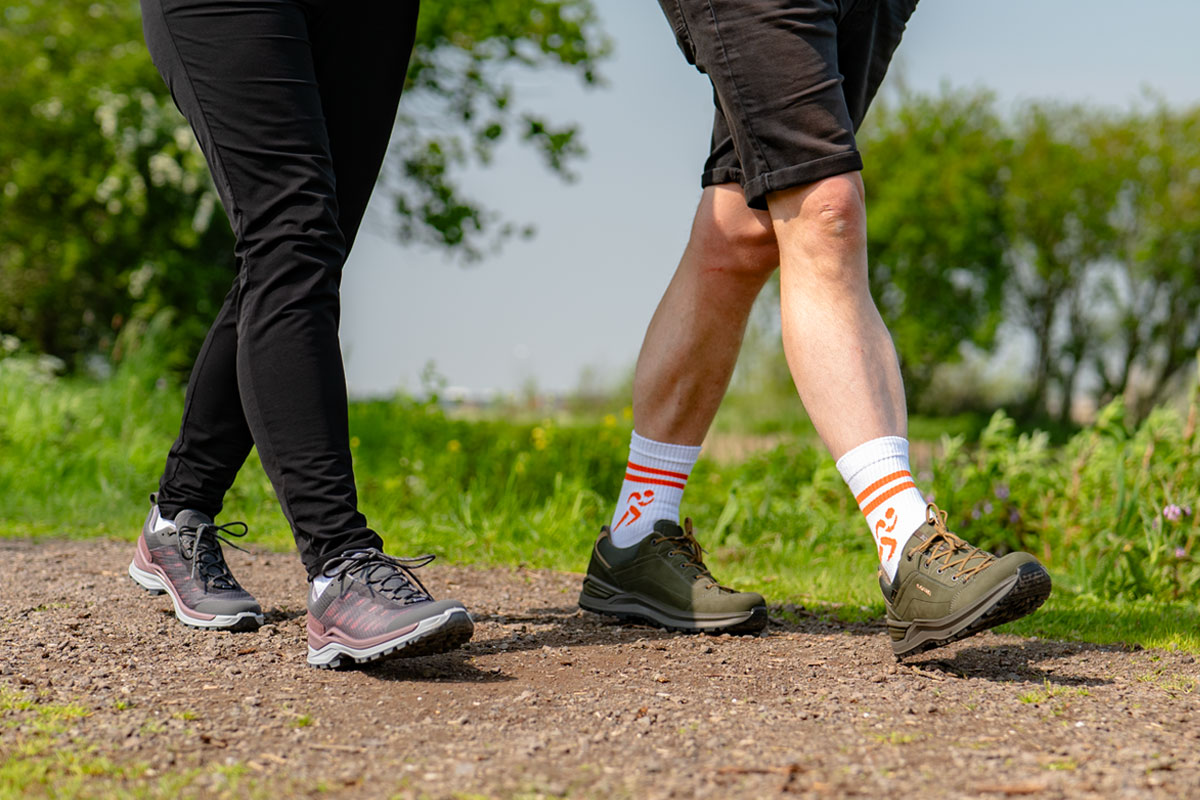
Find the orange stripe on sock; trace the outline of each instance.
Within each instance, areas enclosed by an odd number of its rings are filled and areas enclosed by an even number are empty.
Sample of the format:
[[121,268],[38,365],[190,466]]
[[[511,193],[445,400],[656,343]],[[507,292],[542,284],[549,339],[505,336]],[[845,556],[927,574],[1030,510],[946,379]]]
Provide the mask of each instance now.
[[861,506],[863,502],[870,494],[889,483],[900,478],[912,478],[910,470],[902,470],[886,476],[873,483],[856,496],[856,502]]
[[878,497],[863,509],[864,516],[868,516],[875,508],[895,495],[909,488],[915,489],[915,483],[910,480],[892,488]]
[[685,490],[685,484],[676,482],[657,479],[644,477],[630,473],[626,473],[625,479],[632,482],[667,486]]
[[681,473],[646,467],[638,465],[629,460],[627,467],[643,472],[682,479],[685,481],[688,479],[689,475],[685,473]]

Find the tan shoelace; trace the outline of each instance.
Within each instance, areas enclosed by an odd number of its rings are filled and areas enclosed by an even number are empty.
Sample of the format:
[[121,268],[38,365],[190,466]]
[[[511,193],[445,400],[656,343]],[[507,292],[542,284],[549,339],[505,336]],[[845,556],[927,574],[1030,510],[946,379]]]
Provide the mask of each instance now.
[[[938,569],[939,573],[951,568],[957,568],[956,572],[951,576],[952,580],[966,580],[989,566],[996,559],[993,555],[970,544],[946,528],[947,513],[931,503],[927,508],[927,522],[934,527],[935,533],[928,537],[926,541],[912,551],[912,557],[924,553],[928,564],[940,560],[944,561]],[[967,565],[973,560],[979,561],[971,567]]]

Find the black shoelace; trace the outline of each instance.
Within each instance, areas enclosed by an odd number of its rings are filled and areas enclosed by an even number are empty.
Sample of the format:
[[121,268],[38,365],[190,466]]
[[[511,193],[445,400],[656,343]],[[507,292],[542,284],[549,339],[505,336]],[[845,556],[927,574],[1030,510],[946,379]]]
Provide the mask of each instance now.
[[392,557],[377,550],[363,550],[344,554],[333,558],[325,566],[321,574],[336,580],[348,574],[368,586],[369,590],[406,604],[433,600],[432,596],[413,571],[432,562],[436,556],[429,554],[413,558]]
[[224,559],[220,544],[222,542],[244,552],[248,551],[229,540],[226,536],[241,537],[246,535],[248,528],[244,522],[232,522],[224,525],[210,524],[202,524],[194,528],[189,526],[178,528],[180,554],[192,564],[191,577],[196,578],[198,573],[205,585],[216,589],[235,590],[240,588],[233,577]]

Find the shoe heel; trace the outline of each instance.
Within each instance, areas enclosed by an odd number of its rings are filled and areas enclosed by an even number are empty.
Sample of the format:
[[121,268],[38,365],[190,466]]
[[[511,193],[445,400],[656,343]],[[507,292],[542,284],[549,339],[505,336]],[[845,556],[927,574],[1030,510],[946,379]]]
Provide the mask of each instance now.
[[132,582],[152,596],[157,596],[166,594],[165,590],[156,588],[147,587],[131,575],[130,578]]
[[893,642],[899,642],[903,640],[907,634],[911,624],[906,622],[895,620],[888,618],[886,622],[888,632],[890,637]]
[[589,576],[584,578],[581,593],[581,597],[596,598],[594,599],[605,600],[611,598],[617,593],[613,590]]
[[338,657],[326,663],[315,663],[309,662],[309,665],[314,668],[324,670],[340,670],[354,663],[353,659],[349,659],[341,657]]

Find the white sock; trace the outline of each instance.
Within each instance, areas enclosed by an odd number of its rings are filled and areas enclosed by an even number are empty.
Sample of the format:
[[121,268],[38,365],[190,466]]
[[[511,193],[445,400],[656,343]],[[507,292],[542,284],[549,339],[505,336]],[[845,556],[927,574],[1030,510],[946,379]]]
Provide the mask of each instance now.
[[890,436],[871,440],[854,448],[837,460],[837,467],[858,502],[876,542],[881,565],[890,581],[894,579],[904,545],[915,531],[926,522],[927,503],[913,481],[909,463],[909,442],[901,437]]
[[314,601],[320,597],[334,578],[322,574],[315,577],[311,583],[311,587],[312,597]]
[[679,522],[679,508],[688,477],[699,456],[701,447],[661,443],[639,436],[635,430],[632,435],[627,470],[610,527],[612,541],[618,548],[635,545],[651,533],[655,522],[665,519]]
[[174,521],[163,518],[157,506],[154,507],[153,520],[151,526],[151,530],[156,533],[166,529],[175,527]]

